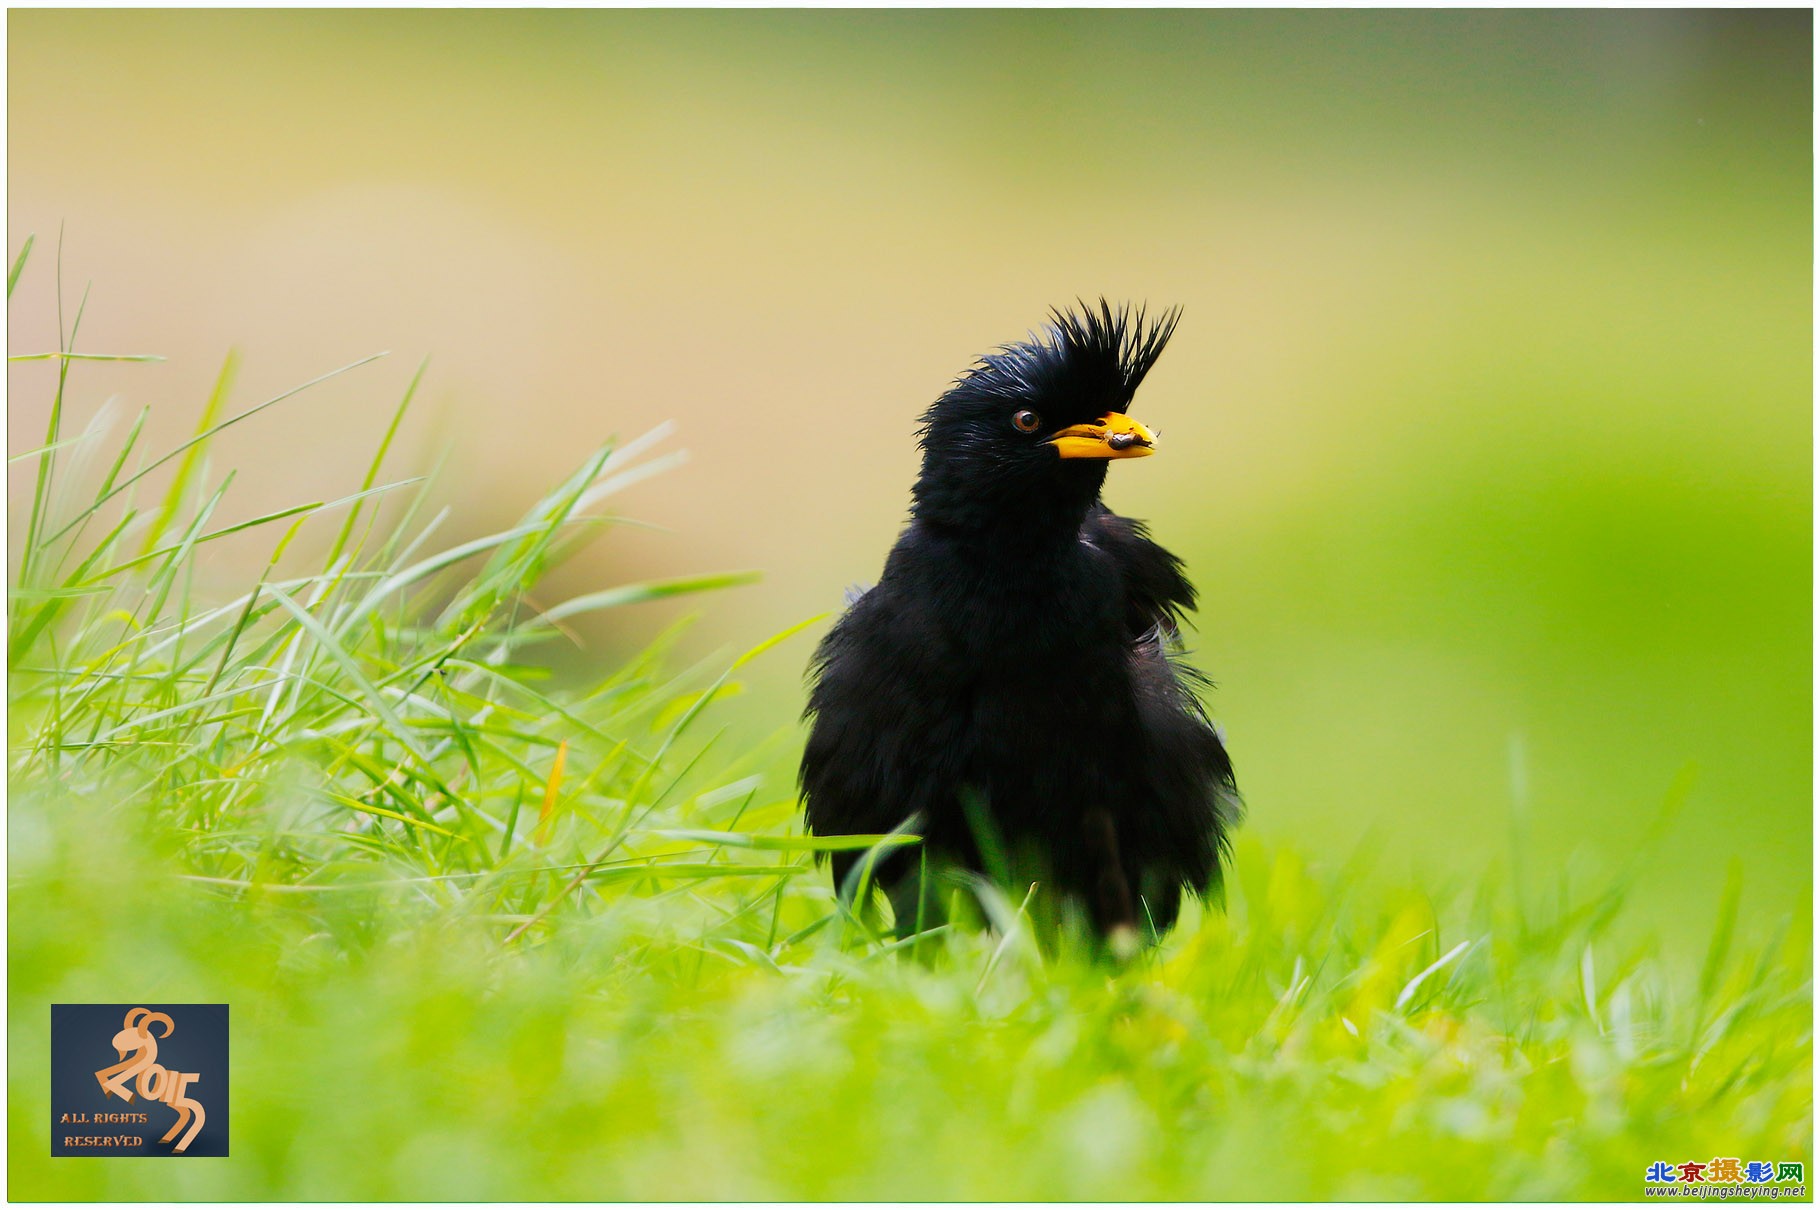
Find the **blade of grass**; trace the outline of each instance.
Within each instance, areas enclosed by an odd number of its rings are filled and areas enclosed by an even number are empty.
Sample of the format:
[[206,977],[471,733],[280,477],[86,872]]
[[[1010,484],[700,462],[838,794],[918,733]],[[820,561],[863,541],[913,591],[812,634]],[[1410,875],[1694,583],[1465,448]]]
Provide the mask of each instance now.
[[763,576],[758,571],[739,571],[620,586],[574,598],[539,614],[529,624],[551,623],[586,612],[595,611],[643,602],[755,583]]
[[419,742],[367,678],[351,655],[317,619],[276,586],[266,590],[297,619],[299,624],[328,656],[338,665],[360,691],[368,706],[384,724],[388,734],[427,769],[430,762]]
[[[361,492],[364,493],[373,487],[400,425],[414,398],[429,363],[427,356],[419,364],[408,385],[404,395],[395,409],[385,433],[361,483]],[[336,565],[345,549],[362,509],[357,506],[350,510],[325,560],[328,565]]]
[[[415,480],[406,480],[358,492],[334,501],[301,504],[230,525],[199,536],[191,546],[198,546],[254,528],[303,514],[303,518],[411,484]],[[94,574],[86,582],[99,582],[146,563],[174,553],[181,549],[182,544],[175,544],[156,550],[152,550]],[[285,541],[295,534],[297,526],[293,525]]]
[[214,429],[236,376],[239,360],[236,352],[230,351],[224,360],[198,421],[196,432],[198,439],[184,453],[176,468],[162,504],[147,534],[142,554],[150,552],[176,516],[197,469],[199,460],[207,441],[203,436]]
[[99,354],[58,351],[50,351],[41,353],[8,355],[7,362],[21,362],[59,360],[66,361],[127,362],[161,362],[165,360],[165,356],[150,354]]
[[184,442],[99,497],[81,513],[45,541],[53,541],[67,533],[78,523],[122,491],[161,466],[222,431],[302,392],[388,355],[383,352],[359,359],[291,388],[215,425]]
[[28,234],[10,269],[7,280],[7,297],[10,298],[26,264],[35,242],[35,234]]

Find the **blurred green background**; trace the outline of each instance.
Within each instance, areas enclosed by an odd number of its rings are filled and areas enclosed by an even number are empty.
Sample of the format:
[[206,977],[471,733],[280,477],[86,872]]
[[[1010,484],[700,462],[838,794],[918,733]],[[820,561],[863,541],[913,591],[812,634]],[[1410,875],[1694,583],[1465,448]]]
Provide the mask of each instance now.
[[[1811,16],[1809,12],[23,12],[9,13],[9,250],[62,229],[66,307],[93,280],[82,348],[168,355],[161,366],[84,367],[69,407],[77,427],[113,392],[153,406],[159,446],[190,431],[225,350],[241,349],[240,407],[379,348],[398,355],[229,432],[214,458],[244,468],[226,508],[242,517],[352,488],[419,356],[433,357],[425,397],[440,421],[413,425],[399,461],[428,465],[447,442],[457,531],[505,522],[603,436],[673,420],[692,462],[629,493],[629,511],[670,531],[618,529],[551,590],[703,570],[763,568],[763,583],[708,600],[684,651],[744,648],[873,579],[905,513],[916,413],[980,352],[1022,334],[1077,294],[1184,306],[1183,327],[1133,410],[1165,434],[1164,457],[1114,469],[1108,499],[1186,557],[1204,598],[1196,642],[1259,834],[1338,860],[1373,835],[1395,867],[1459,881],[1520,843],[1537,866],[1612,866],[1631,853],[1676,783],[1693,788],[1640,892],[1646,916],[1672,935],[1704,937],[1730,858],[1743,863],[1747,909],[1805,912],[1811,873]],[[775,777],[790,777],[805,639],[769,655],[726,715],[744,740],[777,733]],[[23,280],[8,323],[14,353],[56,347],[51,272]],[[594,667],[644,643],[671,614],[625,611],[562,659]],[[52,368],[11,366],[10,448],[41,440]],[[212,558],[236,585],[268,550],[222,543]]]

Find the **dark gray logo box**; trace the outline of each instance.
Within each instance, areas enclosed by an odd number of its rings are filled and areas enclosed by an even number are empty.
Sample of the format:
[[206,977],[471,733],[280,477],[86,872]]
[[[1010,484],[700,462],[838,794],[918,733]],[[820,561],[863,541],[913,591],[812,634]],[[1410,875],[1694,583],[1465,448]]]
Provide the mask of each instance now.
[[[51,1005],[51,1155],[57,1157],[143,1156],[224,1157],[229,1154],[229,1010],[226,1004],[179,1004],[144,1001],[134,1004]],[[157,1038],[156,1063],[168,1070],[199,1075],[186,1094],[204,1107],[205,1124],[182,1153],[173,1151],[177,1138],[168,1143],[159,1141],[178,1119],[178,1110],[162,1102],[148,1102],[136,1092],[130,1104],[104,1093],[96,1073],[121,1061],[111,1041],[122,1030],[127,1014],[136,1007],[171,1016],[174,1027],[168,1037]],[[145,1122],[104,1122],[97,1115],[146,1114]],[[68,1145],[66,1140],[94,1139],[105,1135],[114,1143]],[[117,1140],[137,1137],[139,1145],[121,1144]]]

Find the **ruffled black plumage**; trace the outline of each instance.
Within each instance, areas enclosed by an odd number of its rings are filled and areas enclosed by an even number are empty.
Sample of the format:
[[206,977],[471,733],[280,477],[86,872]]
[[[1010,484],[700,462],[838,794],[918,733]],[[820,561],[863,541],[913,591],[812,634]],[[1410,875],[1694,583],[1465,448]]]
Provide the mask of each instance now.
[[1046,332],[982,356],[924,416],[925,425],[939,413],[944,401],[957,393],[1004,400],[1052,399],[1073,395],[1102,410],[1123,411],[1173,335],[1180,316],[1179,308],[1170,308],[1154,320],[1147,319],[1145,308],[1114,307],[1102,298],[1097,308],[1083,303],[1078,310],[1053,309]]
[[[1194,694],[1200,678],[1182,661],[1178,623],[1196,599],[1179,559],[1150,540],[1142,524],[1113,514],[1098,501],[1107,461],[1059,456],[1049,434],[1125,410],[1176,327],[1175,310],[1156,320],[1102,303],[1055,315],[1046,333],[981,358],[922,417],[923,469],[915,486],[912,519],[890,554],[878,584],[854,600],[815,653],[806,717],[813,723],[800,770],[808,823],[817,835],[888,832],[912,822],[936,868],[1044,883],[1059,914],[1073,911],[1101,936],[1126,928],[1153,934],[1175,920],[1181,895],[1215,888],[1239,801],[1225,747]],[[899,850],[878,865],[873,881],[891,894],[901,930],[939,916],[940,900],[917,902],[922,857]],[[847,885],[856,857],[836,854],[834,877]],[[1041,430],[1027,434],[1012,417],[1040,415]]]

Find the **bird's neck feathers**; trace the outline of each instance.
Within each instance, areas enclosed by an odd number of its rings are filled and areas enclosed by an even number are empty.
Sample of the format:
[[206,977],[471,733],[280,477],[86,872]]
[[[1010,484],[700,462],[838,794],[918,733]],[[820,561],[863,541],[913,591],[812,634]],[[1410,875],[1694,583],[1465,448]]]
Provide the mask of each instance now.
[[919,523],[938,528],[963,541],[977,541],[1005,552],[1013,549],[1036,550],[1075,542],[1089,510],[1097,503],[1107,470],[1106,462],[1082,460],[1040,480],[1008,479],[1002,482],[961,472],[954,464],[926,455],[924,467],[913,489],[912,518]]

